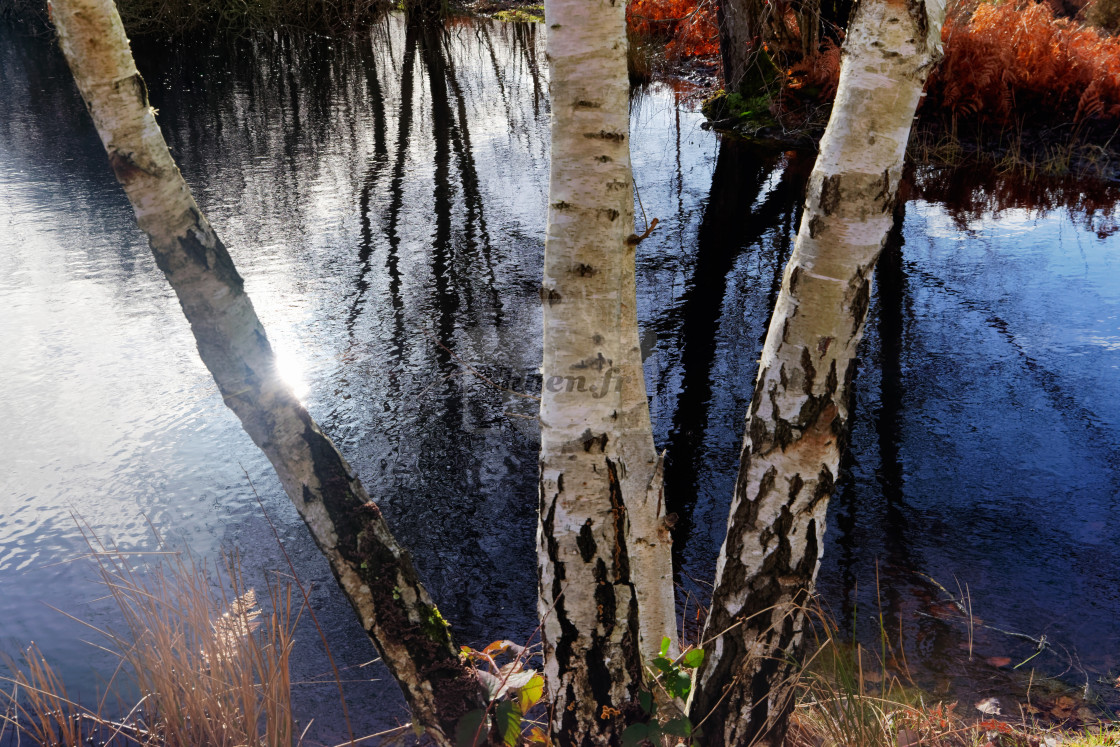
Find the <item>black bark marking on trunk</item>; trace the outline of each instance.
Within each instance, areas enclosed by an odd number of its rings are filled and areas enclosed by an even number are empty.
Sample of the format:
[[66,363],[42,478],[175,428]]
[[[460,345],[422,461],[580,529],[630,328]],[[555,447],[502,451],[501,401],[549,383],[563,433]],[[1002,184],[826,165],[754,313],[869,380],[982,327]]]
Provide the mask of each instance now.
[[920,46],[922,50],[928,51],[929,19],[926,7],[924,0],[907,0],[907,11],[917,27],[918,35],[920,42]]
[[794,502],[800,493],[804,485],[804,481],[799,474],[794,474],[789,483],[788,501],[787,502],[786,507],[792,506]]
[[819,338],[818,343],[818,355],[823,357],[827,352],[833,340],[834,339],[830,336]]
[[546,288],[542,286],[540,290],[540,296],[542,303],[546,303],[550,306],[560,302],[562,298],[561,294],[553,288]]
[[764,389],[764,384],[765,378],[764,373],[759,375],[759,376],[753,391],[750,409],[750,417],[753,417],[757,413],[762,401],[762,393]]
[[811,396],[814,388],[816,376],[816,369],[813,364],[810,350],[806,346],[802,351],[800,363],[804,374],[803,389],[804,393]]
[[626,133],[612,132],[601,130],[596,133],[584,133],[584,137],[590,139],[597,139],[610,141],[618,143],[624,142],[626,138]]
[[[561,673],[560,683],[553,683],[563,691],[563,710],[554,716],[553,734],[576,735],[570,744],[590,747],[605,744],[604,736],[620,734],[617,719],[628,725],[642,715],[633,702],[641,677],[641,663],[637,646],[638,614],[636,598],[629,574],[629,563],[626,545],[626,515],[615,463],[604,458],[612,510],[611,524],[597,541],[592,537],[594,525],[589,519],[581,529],[576,543],[584,562],[594,562],[591,572],[595,585],[593,595],[596,606],[594,630],[582,634],[568,616],[560,592],[565,572],[558,543],[554,536],[556,504],[560,496],[559,491],[548,501],[542,473],[541,488],[541,525],[548,560],[554,567],[552,594],[554,605],[551,613],[560,624],[561,634],[551,652]],[[626,692],[617,702],[618,666],[624,666],[628,677],[625,682]],[[604,536],[615,544],[610,557],[604,557],[601,546]],[[577,655],[586,678],[577,679],[572,672]],[[581,639],[586,642],[577,651],[576,646]],[[619,609],[620,602],[627,605],[625,610]]]
[[[213,272],[217,280],[243,293],[244,281],[238,273],[228,252],[223,243],[205,226],[196,224],[196,230],[188,230],[187,234],[177,238],[179,248],[191,262],[205,270]],[[210,241],[210,247],[203,243],[196,231]]]
[[126,188],[135,180],[144,176],[158,176],[136,163],[133,159],[133,154],[111,149],[108,153],[110,165],[118,181]]
[[599,453],[604,453],[608,440],[608,434],[604,433],[594,436],[588,428],[580,438],[580,443],[583,445],[584,451],[590,453],[593,448],[597,447]]
[[[636,592],[631,579],[627,542],[628,518],[615,463],[607,458],[606,463],[610,489],[615,544],[614,569],[616,574],[615,586],[625,587],[628,603],[625,629],[620,639],[620,646],[624,665],[628,668],[629,696],[628,702],[611,704],[621,711],[628,725],[643,712],[633,706],[637,688],[642,683],[641,654],[639,647],[639,612]],[[617,605],[617,593],[612,589],[612,603]],[[617,612],[611,614],[612,622]]]
[[735,493],[742,500],[747,501],[745,520],[741,527],[735,527],[736,541],[732,543],[729,536],[728,546],[741,546],[744,533],[747,529],[753,530],[757,529],[757,520],[761,499],[772,489],[776,476],[776,470],[772,465],[766,472],[760,482],[758,493],[752,497],[747,494],[751,457],[745,457],[740,460],[740,469],[737,477]]
[[591,265],[580,263],[577,267],[575,271],[577,274],[583,277],[592,277],[599,271]]
[[[333,502],[327,505],[328,512],[334,514],[350,510],[355,503],[360,505],[366,502],[356,494],[353,483],[353,475],[332,442],[310,421],[310,417],[305,417],[304,422],[305,429],[302,436],[310,451],[313,470],[319,489],[318,499],[328,498]],[[305,487],[305,495],[309,492]]]
[[592,101],[584,100],[578,100],[573,104],[574,108],[589,109],[596,109],[601,108],[601,103]]
[[881,212],[891,212],[893,192],[891,188],[890,175],[889,169],[884,169],[878,184],[879,189],[873,198],[874,202],[879,204]]
[[595,160],[601,163],[607,163],[613,160],[610,156],[606,155],[602,155],[595,157]]
[[852,336],[857,335],[865,321],[870,299],[870,279],[860,272],[852,282],[857,283],[850,306],[852,321]]
[[822,218],[818,215],[814,215],[808,221],[807,225],[809,232],[810,238],[816,239],[823,226],[824,222]]
[[[764,474],[759,484],[759,489],[755,499],[756,503],[764,499],[772,490],[776,481],[777,471],[775,467],[771,466]],[[757,517],[757,510],[754,515]]]
[[823,465],[817,477],[817,481],[805,511],[811,511],[823,500],[828,500],[832,497],[835,487],[834,478],[830,469]]
[[592,530],[592,519],[587,519],[585,523],[581,528],[577,540],[577,546],[580,552],[582,558],[585,563],[590,562],[595,556],[597,547]]
[[[839,384],[837,374],[837,362],[834,358],[830,363],[829,371],[826,377],[825,383],[826,391],[830,398],[834,399],[839,390],[838,389]],[[841,392],[841,397],[847,396],[848,392]],[[837,417],[837,421],[841,420]]]
[[[542,472],[540,479],[541,504],[540,508],[541,524],[541,531],[545,539],[547,558],[554,568],[551,592],[552,598],[552,614],[561,627],[561,634],[553,650],[553,655],[557,660],[559,671],[563,673],[570,672],[573,653],[573,643],[579,638],[579,631],[568,617],[562,596],[566,572],[566,566],[560,555],[559,545],[556,539],[554,530],[556,505],[563,490],[562,474],[557,479],[557,491],[545,506],[548,487],[545,483]],[[578,721],[575,712],[576,694],[573,686],[569,681],[565,686],[565,701],[572,707],[558,716],[563,733],[573,733]]]
[[799,431],[799,435],[804,435],[805,431],[819,423],[830,408],[835,412],[835,404],[832,398],[832,392],[826,392],[822,395],[807,398],[796,418]]
[[837,174],[825,177],[822,181],[821,194],[819,202],[819,206],[824,215],[828,216],[833,214],[839,206],[841,201],[841,177]]
[[[616,601],[612,579],[609,576],[606,564],[602,558],[597,558],[593,572],[593,577],[596,583],[596,588],[594,593],[597,621],[608,636],[613,631],[616,609]],[[604,672],[606,684],[610,682],[609,672]]]
[[145,109],[150,107],[148,90],[145,81],[140,73],[136,72],[135,74],[126,79],[117,82],[116,86],[118,90],[128,85],[132,86],[135,95]]
[[630,570],[626,540],[628,520],[620,483],[618,477],[616,464],[608,458],[606,462],[609,490],[609,497],[612,508],[612,514],[614,537],[614,563],[616,576],[615,581],[622,584],[630,584]]
[[598,371],[602,371],[604,367],[610,367],[610,362],[599,352],[595,358],[590,358],[582,360],[571,366],[572,370],[577,370],[594,369]]

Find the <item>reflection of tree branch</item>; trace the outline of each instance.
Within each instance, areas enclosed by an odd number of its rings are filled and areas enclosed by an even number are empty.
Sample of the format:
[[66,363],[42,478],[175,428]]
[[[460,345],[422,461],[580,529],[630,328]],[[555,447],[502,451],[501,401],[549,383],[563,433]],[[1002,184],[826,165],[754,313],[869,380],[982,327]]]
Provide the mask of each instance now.
[[439,333],[443,339],[449,339],[454,331],[461,292],[466,301],[469,313],[472,302],[470,284],[463,282],[457,275],[452,243],[452,192],[450,181],[452,118],[446,85],[447,68],[442,41],[443,28],[432,24],[423,24],[420,30],[421,57],[427,73],[431,110],[433,153],[433,208],[435,227],[430,260],[435,289],[435,308]]
[[361,228],[358,256],[360,272],[354,283],[356,290],[347,318],[347,328],[352,336],[363,300],[369,288],[368,275],[372,268],[373,232],[371,214],[372,195],[388,160],[386,140],[386,122],[383,92],[379,80],[375,55],[370,54],[371,46],[363,45],[360,49],[363,63],[366,71],[367,85],[374,121],[374,154],[371,160],[359,194],[359,216]]
[[400,107],[396,153],[390,186],[390,199],[386,230],[388,245],[386,264],[389,277],[389,288],[394,320],[394,352],[399,355],[403,352],[404,339],[403,301],[401,297],[401,287],[402,283],[398,255],[401,241],[398,229],[403,202],[404,180],[404,171],[412,125],[412,108],[415,55],[417,32],[414,24],[407,24],[406,29],[404,54],[402,64],[400,96]]
[[[757,242],[800,199],[806,174],[795,164],[787,165],[774,187],[763,197],[763,190],[777,165],[774,158],[761,158],[747,145],[726,141],[720,146],[706,207],[698,229],[695,262],[685,293],[674,307],[653,320],[653,329],[680,336],[680,382],[668,437],[665,479],[668,509],[681,517],[674,531],[675,547],[682,548],[691,532],[694,496],[699,477],[703,446],[712,410],[713,368],[716,357],[719,322],[727,292],[728,278],[743,251]],[[775,256],[776,272],[780,273],[785,261]]]
[[[484,213],[484,206],[479,187],[479,180],[471,143],[465,99],[445,37],[444,54],[446,62],[446,80],[455,98],[457,117],[452,119],[451,126],[452,147],[456,155],[466,211],[466,245],[471,249],[481,248],[492,303],[500,320],[502,301],[496,285],[496,277],[493,266],[492,249]],[[479,241],[475,242],[476,224]]]

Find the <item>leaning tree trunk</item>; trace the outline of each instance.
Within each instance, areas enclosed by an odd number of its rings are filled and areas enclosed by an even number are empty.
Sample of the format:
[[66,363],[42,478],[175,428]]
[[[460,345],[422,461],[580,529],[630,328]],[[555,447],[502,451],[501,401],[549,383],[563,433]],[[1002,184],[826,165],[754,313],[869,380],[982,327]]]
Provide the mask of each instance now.
[[166,147],[112,0],[53,0],[50,7],[60,44],[107,151],[111,165],[132,204],[140,227],[147,235],[156,261],[175,291],[194,334],[201,357],[230,408],[236,413],[251,438],[267,455],[375,645],[404,692],[416,723],[440,744],[450,745],[456,722],[466,712],[484,705],[475,675],[459,659],[447,625],[420,582],[409,556],[394,540],[380,512],[332,442],[322,432],[277,373],[273,352],[228,252],[198,208]]
[[708,651],[691,707],[693,723],[701,722],[710,745],[782,744],[792,703],[792,685],[805,617],[803,610],[819,567],[827,503],[833,491],[848,415],[849,389],[869,301],[872,271],[892,221],[892,209],[914,113],[930,68],[940,56],[940,30],[945,11],[944,0],[863,0],[855,11],[847,37],[836,101],[809,184],[803,219],[766,338],[746,427],[727,535],[717,563],[716,583],[704,637]]
[[633,192],[628,139],[628,84],[626,72],[625,3],[608,0],[546,0],[552,127],[549,212],[542,291],[544,342],[540,461],[539,596],[546,675],[553,709],[552,734],[558,745],[617,744],[642,678],[639,609],[647,600],[655,623],[646,636],[675,635],[668,533],[664,525],[659,461],[652,440],[638,345],[634,292]]

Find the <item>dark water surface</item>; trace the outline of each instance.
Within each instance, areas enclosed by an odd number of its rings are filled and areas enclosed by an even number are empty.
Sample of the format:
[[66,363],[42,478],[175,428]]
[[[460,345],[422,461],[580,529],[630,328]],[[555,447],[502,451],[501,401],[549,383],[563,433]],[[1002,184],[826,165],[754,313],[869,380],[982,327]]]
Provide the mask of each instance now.
[[[232,253],[289,379],[378,500],[463,643],[527,638],[535,626],[536,435],[531,402],[506,395],[466,370],[461,361],[503,384],[532,390],[540,358],[539,296],[548,170],[548,87],[541,27],[459,22],[444,35],[411,31],[391,18],[359,44],[291,37],[257,42],[139,45],[137,56],[169,143],[194,194]],[[907,658],[924,685],[967,694],[1004,686],[984,656],[1028,657],[1037,646],[1019,633],[1054,644],[1030,664],[1102,693],[1120,665],[1120,506],[1120,242],[1109,214],[1116,195],[1072,184],[1027,195],[1006,181],[919,175],[881,267],[858,379],[850,456],[832,511],[820,588],[835,617],[870,633],[880,603],[888,629],[903,627]],[[80,697],[93,697],[113,663],[82,640],[96,637],[46,604],[103,627],[116,620],[88,566],[74,514],[125,549],[154,549],[149,520],[176,545],[213,561],[224,547],[241,549],[251,583],[287,568],[246,479],[251,478],[305,581],[347,683],[355,730],[364,734],[408,718],[394,686],[371,660],[375,655],[273,473],[216,393],[173,295],[155,266],[55,47],[0,30],[0,601],[0,649],[13,655],[34,639]],[[635,177],[645,214],[662,224],[639,250],[639,306],[657,442],[669,450],[668,491],[675,511],[682,588],[702,596],[722,538],[756,360],[794,232],[812,155],[765,153],[701,132],[699,114],[683,93],[663,84],[634,95],[632,124]],[[293,663],[297,707],[311,744],[335,744],[344,735],[332,689],[317,633],[304,624]],[[977,661],[967,665],[967,627],[938,602],[959,584],[972,600]]]

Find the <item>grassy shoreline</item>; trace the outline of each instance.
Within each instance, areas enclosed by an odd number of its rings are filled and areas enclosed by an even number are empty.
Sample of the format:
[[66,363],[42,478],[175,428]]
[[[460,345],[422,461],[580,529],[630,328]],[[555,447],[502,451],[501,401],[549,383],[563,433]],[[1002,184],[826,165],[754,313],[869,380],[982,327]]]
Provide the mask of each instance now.
[[[65,687],[33,644],[25,652],[23,665],[8,662],[14,674],[0,679],[0,743],[41,745],[99,743],[115,747],[156,747],[216,745],[287,747],[303,744],[299,715],[292,710],[289,660],[295,646],[294,625],[300,614],[314,614],[301,597],[303,585],[290,577],[278,580],[261,598],[243,582],[238,558],[230,558],[212,574],[187,554],[165,553],[153,572],[138,573],[124,554],[108,547],[97,552],[94,563],[125,618],[127,634],[101,633],[125,665],[108,681],[111,689],[119,679],[132,679],[141,701],[111,713],[71,700]],[[874,650],[841,639],[838,627],[814,606],[811,651],[799,679],[787,747],[1110,747],[1120,743],[1120,724],[1059,681],[1032,676],[1025,700],[1011,689],[974,703],[941,697],[917,685],[909,674],[905,654],[880,625],[881,644]],[[521,747],[541,744],[539,707],[522,722]],[[394,744],[410,734],[407,725],[371,738],[357,739],[350,744]],[[339,716],[346,719],[347,706],[340,693]],[[505,650],[505,641],[486,648]],[[675,738],[660,747],[679,747]]]

